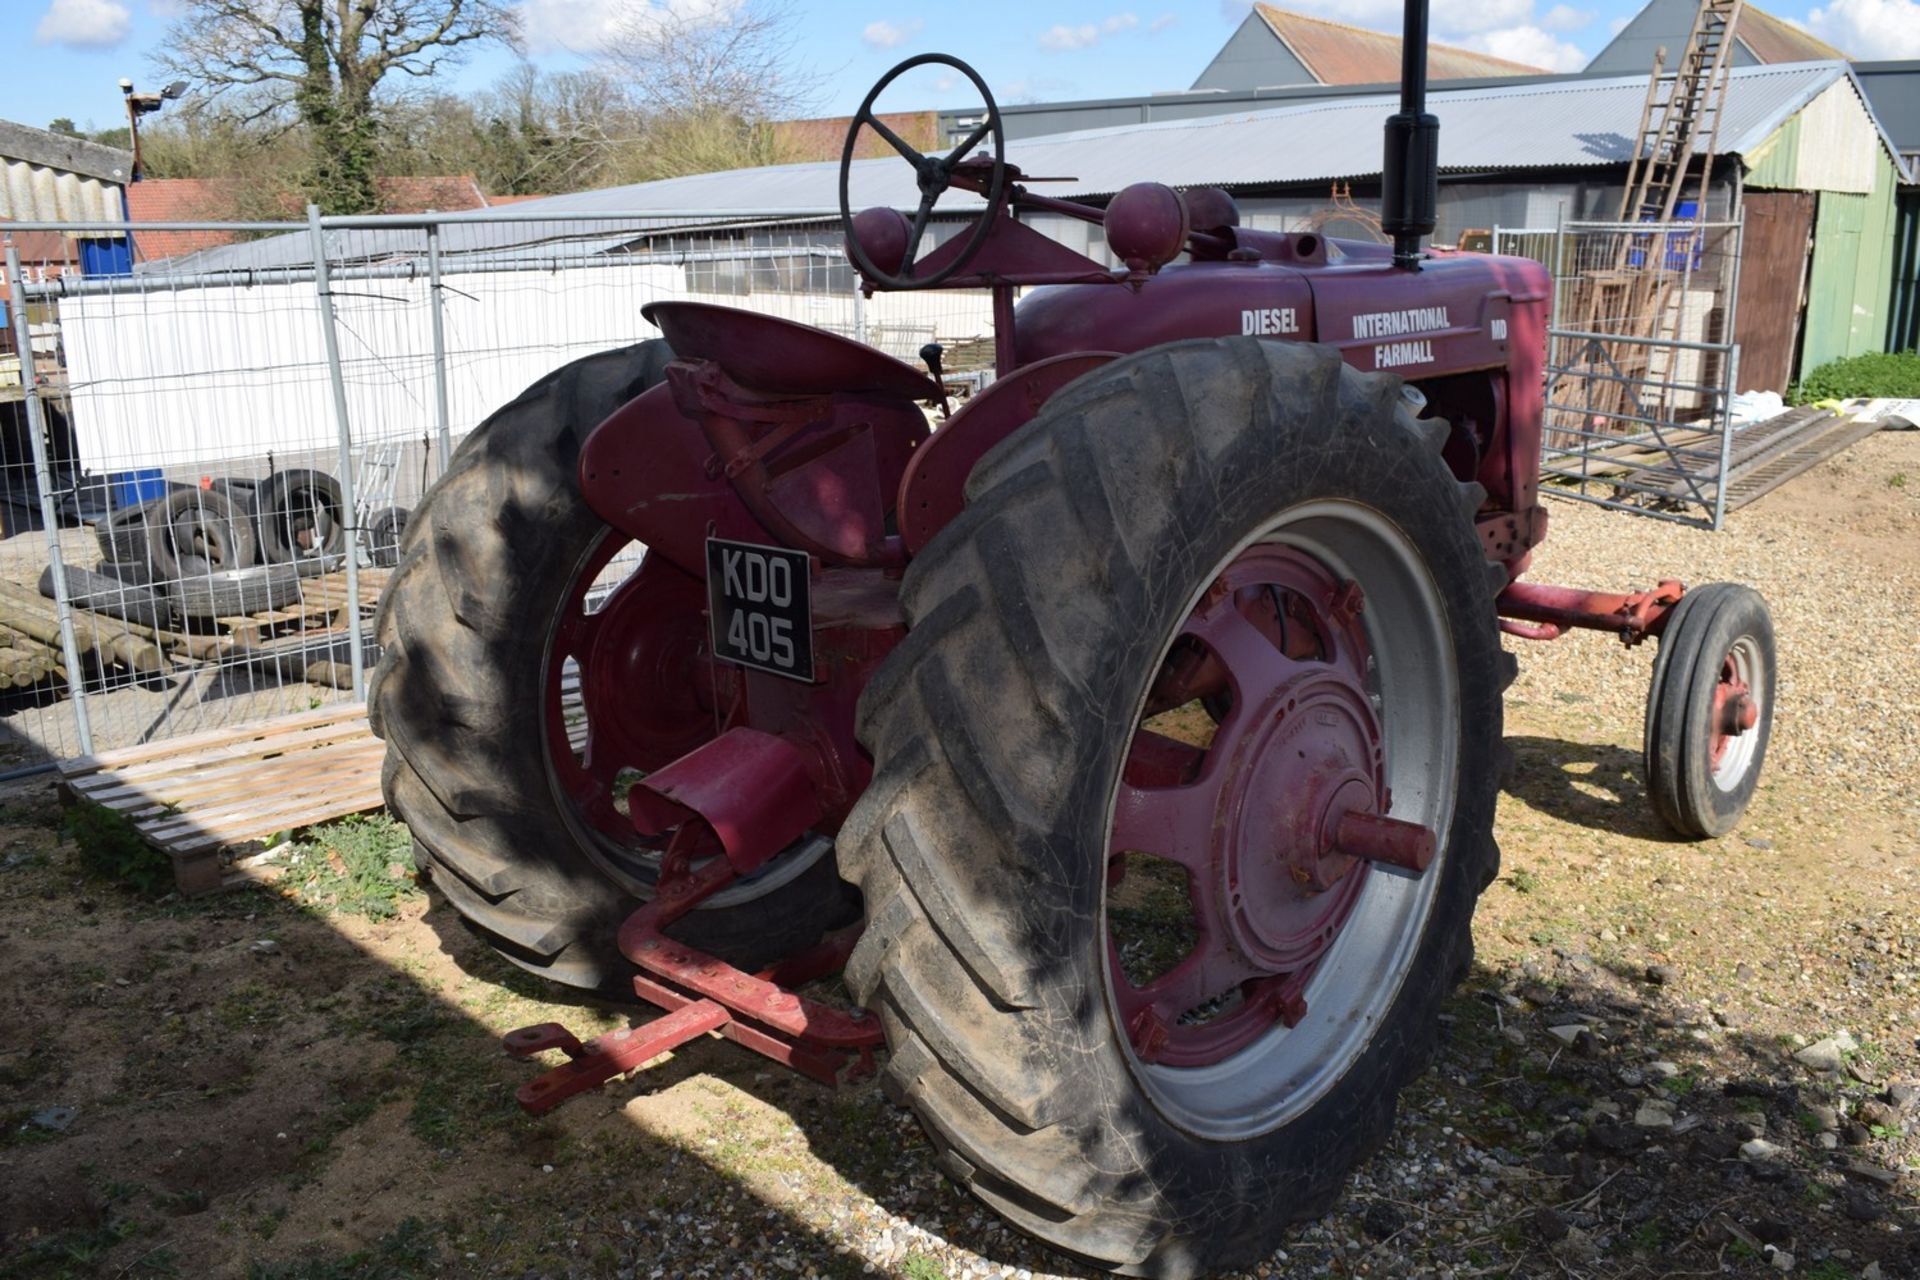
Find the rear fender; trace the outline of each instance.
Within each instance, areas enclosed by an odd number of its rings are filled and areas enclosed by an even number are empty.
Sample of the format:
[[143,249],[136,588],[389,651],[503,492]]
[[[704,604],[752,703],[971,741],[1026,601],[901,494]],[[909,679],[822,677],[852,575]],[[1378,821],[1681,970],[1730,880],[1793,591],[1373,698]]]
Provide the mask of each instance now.
[[993,382],[958,411],[915,451],[900,480],[897,501],[898,526],[908,554],[917,554],[935,534],[961,512],[965,503],[964,487],[975,465],[990,449],[1034,417],[1054,394],[1086,373],[1119,357],[1110,351],[1061,355],[1039,360]]
[[580,489],[589,507],[606,522],[704,581],[704,542],[708,536],[762,543],[777,542],[747,509],[724,476],[708,465],[715,452],[700,426],[677,409],[670,386],[663,382],[632,400],[592,430],[582,448],[578,470]]

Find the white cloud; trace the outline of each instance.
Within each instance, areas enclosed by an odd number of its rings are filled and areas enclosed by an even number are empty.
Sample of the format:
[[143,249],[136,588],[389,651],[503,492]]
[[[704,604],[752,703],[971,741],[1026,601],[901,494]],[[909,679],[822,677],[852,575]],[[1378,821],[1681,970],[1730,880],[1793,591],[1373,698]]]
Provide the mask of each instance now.
[[1866,60],[1908,59],[1920,57],[1920,4],[1910,0],[1833,0],[1828,6],[1812,8],[1805,24],[1815,35],[1854,57]]
[[1148,27],[1149,32],[1157,33],[1175,24],[1178,20],[1176,15],[1170,13],[1159,16],[1152,20]]
[[132,16],[128,8],[117,0],[53,0],[37,25],[36,40],[42,44],[56,43],[76,48],[103,49],[118,45],[128,36]]
[[1577,47],[1532,24],[1521,24],[1510,28],[1482,33],[1461,41],[1462,46],[1506,59],[1556,72],[1576,71],[1584,68],[1589,60],[1588,56]]
[[1608,24],[1609,33],[1612,37],[1619,35],[1632,21],[1633,15],[1622,15],[1611,19]]
[[519,0],[518,9],[527,46],[533,53],[568,52],[588,55],[607,51],[622,32],[669,15],[681,20],[704,23],[724,21],[740,8],[741,0],[548,0]]
[[1064,52],[1091,47],[1103,38],[1138,26],[1138,17],[1130,12],[1110,16],[1098,23],[1087,23],[1070,26],[1066,24],[1055,24],[1040,35],[1038,42],[1043,51]]
[[861,36],[867,45],[877,50],[887,50],[895,48],[920,31],[924,25],[923,20],[918,18],[898,23],[887,20],[877,20],[866,25]]
[[1539,24],[1545,31],[1564,32],[1582,29],[1591,23],[1595,15],[1592,11],[1574,8],[1565,4],[1555,4],[1540,20]]

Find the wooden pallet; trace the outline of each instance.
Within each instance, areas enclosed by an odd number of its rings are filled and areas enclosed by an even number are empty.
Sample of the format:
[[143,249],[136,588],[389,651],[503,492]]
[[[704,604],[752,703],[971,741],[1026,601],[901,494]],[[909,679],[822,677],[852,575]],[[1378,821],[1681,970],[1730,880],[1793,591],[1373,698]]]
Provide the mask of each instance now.
[[[344,570],[301,579],[299,598],[280,609],[258,611],[249,615],[217,618],[215,622],[220,631],[242,646],[255,646],[288,633],[345,632],[349,597]],[[376,607],[390,570],[368,567],[358,573],[359,599],[363,613]]]
[[180,892],[191,897],[251,878],[232,867],[236,852],[276,834],[381,806],[380,773],[385,747],[370,731],[364,703],[345,703],[319,710],[77,758],[61,764],[62,795],[69,803],[94,802],[125,816],[148,842],[171,856]]

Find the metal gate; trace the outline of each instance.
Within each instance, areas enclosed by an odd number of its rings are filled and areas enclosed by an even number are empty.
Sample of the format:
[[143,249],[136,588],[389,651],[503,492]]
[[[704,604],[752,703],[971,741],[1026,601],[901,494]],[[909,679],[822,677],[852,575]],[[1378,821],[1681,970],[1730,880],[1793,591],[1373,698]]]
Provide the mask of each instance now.
[[1495,228],[1493,251],[1540,260],[1554,276],[1555,294],[1548,335],[1546,405],[1541,466],[1543,491],[1652,517],[1718,529],[1726,512],[1724,484],[1732,452],[1731,404],[1738,383],[1739,345],[1731,340],[1739,282],[1739,223],[1698,223],[1654,229],[1644,224],[1588,222],[1550,228]]

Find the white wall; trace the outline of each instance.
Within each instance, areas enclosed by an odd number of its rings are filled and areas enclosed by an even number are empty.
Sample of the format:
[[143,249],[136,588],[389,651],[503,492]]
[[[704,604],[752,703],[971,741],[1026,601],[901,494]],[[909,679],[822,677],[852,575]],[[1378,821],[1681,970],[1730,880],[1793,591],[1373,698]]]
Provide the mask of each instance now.
[[[333,448],[337,436],[318,305],[311,283],[219,287],[81,296],[59,302],[74,424],[84,465],[95,472],[157,465],[170,470]],[[874,343],[906,359],[926,340],[953,342],[991,332],[991,304],[987,294],[934,291],[879,295],[857,307],[852,294],[762,292],[744,296],[691,293],[678,265],[620,265],[555,271],[451,272],[444,277],[450,423],[456,436],[470,429],[540,376],[581,355],[658,335],[639,315],[654,300],[689,299],[759,311],[852,335],[859,316]],[[435,430],[435,402],[428,286],[424,279],[335,280],[337,332],[354,440],[421,439]]]

